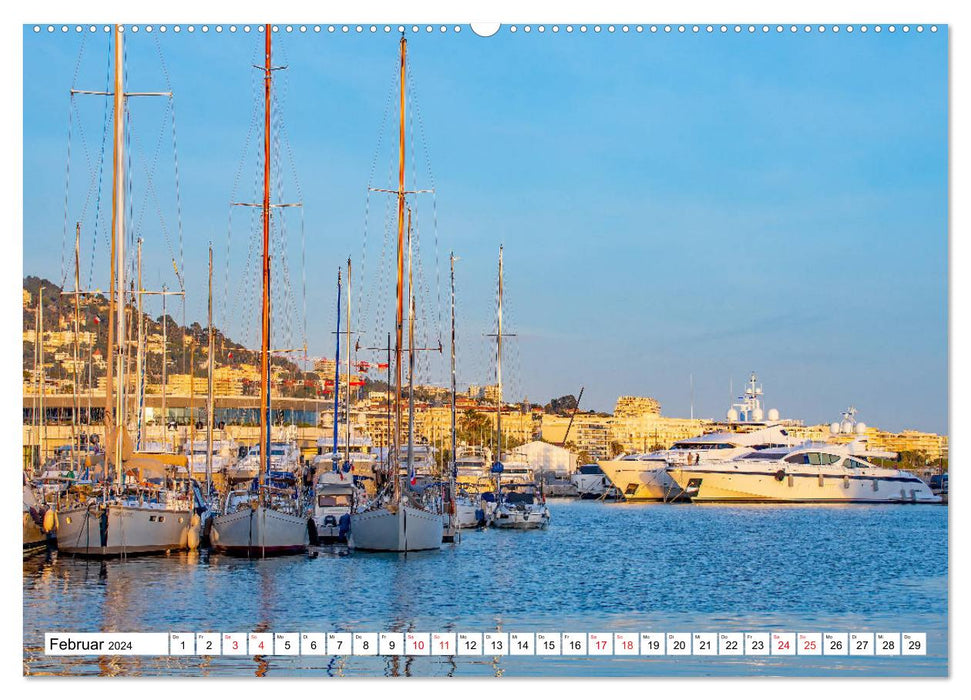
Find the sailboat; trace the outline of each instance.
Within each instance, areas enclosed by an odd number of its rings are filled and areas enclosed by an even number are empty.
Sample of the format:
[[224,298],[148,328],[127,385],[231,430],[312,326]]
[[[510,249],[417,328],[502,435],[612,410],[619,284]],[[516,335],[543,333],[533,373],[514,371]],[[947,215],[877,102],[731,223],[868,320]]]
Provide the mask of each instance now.
[[350,515],[349,548],[358,550],[403,552],[440,549],[443,541],[443,521],[440,505],[430,493],[431,488],[415,489],[416,479],[408,478],[414,474],[414,415],[413,389],[414,373],[414,298],[411,280],[411,230],[408,226],[409,365],[410,372],[408,449],[404,476],[401,467],[402,348],[403,334],[405,229],[405,116],[407,39],[403,35],[400,40],[399,174],[397,195],[397,275],[395,365],[395,419],[392,434],[392,446],[387,463],[390,481],[373,501]]
[[264,187],[262,207],[263,242],[262,260],[263,264],[260,423],[260,471],[251,488],[231,490],[227,493],[220,515],[214,518],[210,536],[213,550],[233,555],[261,557],[302,552],[306,549],[309,537],[307,518],[304,514],[299,492],[299,482],[291,471],[278,475],[271,471],[272,449],[270,421],[270,348],[270,206],[271,86],[272,78],[271,47],[272,27],[268,23],[265,27],[265,66],[264,70],[265,104],[264,153]]
[[[501,427],[502,405],[502,340],[504,336],[502,327],[503,277],[503,248],[500,244],[498,270],[497,331],[495,336],[497,343],[497,382],[496,461],[491,468],[496,477],[497,493],[496,503],[491,522],[493,527],[505,529],[545,529],[550,523],[550,512],[545,502],[545,496],[532,481],[532,471],[525,465],[518,463],[509,463],[508,468],[502,461],[502,431]],[[513,477],[524,477],[524,481],[510,483],[506,485],[506,492],[502,491],[502,478],[504,471]]]
[[[125,102],[128,96],[124,91],[123,38],[121,26],[114,25],[114,90],[112,94],[114,102],[113,181],[111,249],[116,256],[112,261],[113,276],[110,283],[108,348],[117,363],[118,392],[114,393],[112,361],[109,361],[106,388],[106,458],[115,468],[114,481],[105,483],[101,493],[60,512],[57,519],[57,545],[61,552],[83,556],[107,557],[157,553],[186,548],[193,507],[193,492],[188,479],[181,479],[166,465],[152,459],[133,457],[132,441],[126,427],[126,322],[127,308],[125,276],[126,262],[124,243],[126,239],[125,216]],[[163,95],[171,97],[171,93],[139,93],[146,95]]]

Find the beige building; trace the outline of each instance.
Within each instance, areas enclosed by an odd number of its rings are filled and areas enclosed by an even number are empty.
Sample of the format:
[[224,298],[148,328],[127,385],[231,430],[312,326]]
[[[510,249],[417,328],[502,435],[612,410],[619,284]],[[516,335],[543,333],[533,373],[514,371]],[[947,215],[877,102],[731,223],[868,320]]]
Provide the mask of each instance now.
[[616,402],[614,414],[614,418],[635,417],[643,415],[660,415],[661,411],[660,403],[656,399],[649,397],[625,396],[620,396]]
[[563,444],[565,440],[577,452],[585,452],[594,460],[607,459],[610,454],[612,417],[589,413],[577,413],[570,428],[570,417],[544,414],[541,420],[541,436],[544,441],[558,445]]
[[336,363],[335,359],[321,358],[314,361],[314,372],[323,378],[333,379],[336,367]]

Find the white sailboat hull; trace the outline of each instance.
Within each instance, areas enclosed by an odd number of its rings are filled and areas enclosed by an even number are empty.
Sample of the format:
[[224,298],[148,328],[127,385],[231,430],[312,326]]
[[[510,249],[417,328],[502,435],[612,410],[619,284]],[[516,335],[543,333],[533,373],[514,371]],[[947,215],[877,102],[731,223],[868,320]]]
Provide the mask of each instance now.
[[740,470],[729,470],[701,469],[673,469],[670,474],[686,491],[693,502],[731,502],[864,503],[940,503],[940,498],[934,495],[928,486],[917,479],[895,474],[853,473],[849,470],[830,469],[777,471],[765,473],[745,473]]
[[103,509],[94,503],[89,507],[76,507],[58,513],[57,543],[59,552],[80,556],[105,557],[163,553],[167,551],[186,549],[192,512],[189,508],[178,509],[122,504],[110,504],[107,508],[107,528],[103,528]]
[[213,521],[211,536],[212,547],[215,551],[237,556],[260,557],[299,553],[305,551],[309,540],[307,519],[303,517],[281,512],[264,506],[254,508],[244,507],[232,513],[217,516]]
[[666,501],[677,500],[684,497],[683,488],[668,474],[666,462],[650,460],[612,460],[598,463],[607,477],[628,501],[635,502]]
[[351,522],[348,543],[350,548],[368,551],[384,551],[401,552],[441,549],[443,533],[443,520],[441,514],[425,511],[402,504],[393,512],[384,508],[351,515]]

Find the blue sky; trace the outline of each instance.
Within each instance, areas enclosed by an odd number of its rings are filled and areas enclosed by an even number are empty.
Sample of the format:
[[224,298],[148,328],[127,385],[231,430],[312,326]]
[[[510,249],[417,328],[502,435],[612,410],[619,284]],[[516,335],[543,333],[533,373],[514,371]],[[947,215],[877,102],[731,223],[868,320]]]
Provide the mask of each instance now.
[[[458,254],[459,383],[489,383],[494,363],[482,334],[492,332],[497,245],[505,244],[506,329],[519,335],[509,341],[503,368],[510,396],[540,402],[585,387],[584,406],[610,411],[618,394],[655,395],[668,415],[688,415],[690,374],[694,377],[695,415],[719,417],[753,368],[764,382],[768,405],[807,422],[830,422],[852,402],[863,421],[890,429],[947,430],[948,128],[946,31],[904,34],[522,34],[477,37],[464,32],[409,35],[409,59],[421,114],[408,185],[430,188],[424,141],[436,194],[416,197],[423,281],[422,326],[429,343],[447,332],[447,251]],[[275,316],[278,346],[302,334],[304,263],[310,355],[333,356],[334,272],[350,254],[356,267],[354,307],[368,342],[383,340],[392,305],[377,269],[385,233],[383,195],[367,194],[367,185],[386,186],[394,134],[387,130],[374,160],[397,60],[397,38],[379,34],[275,34],[275,53],[287,68],[276,75],[294,168],[284,158],[281,197],[304,202],[302,257],[299,211],[287,211],[289,283],[275,276],[293,294],[295,313]],[[145,286],[176,285],[170,258],[184,262],[188,319],[204,321],[206,246],[211,239],[216,249],[217,324],[252,344],[258,316],[243,269],[249,246],[249,211],[234,210],[226,285],[229,200],[250,198],[257,162],[243,151],[258,92],[259,39],[256,34],[158,35],[169,78],[161,68],[155,37],[128,35],[129,90],[174,89],[183,240],[179,254],[171,130],[163,99],[132,98],[132,132],[142,139],[134,150],[133,219],[145,241]],[[105,287],[107,275],[104,226],[92,243],[104,98],[76,98],[77,110],[69,120],[69,88],[105,89],[107,38],[99,31],[82,42],[76,34],[37,35],[24,28],[24,272],[61,280],[68,125],[72,125],[68,222],[83,219],[86,270],[94,254],[94,286]],[[445,382],[445,358],[427,359],[426,378]],[[156,162],[151,190],[142,174]]]

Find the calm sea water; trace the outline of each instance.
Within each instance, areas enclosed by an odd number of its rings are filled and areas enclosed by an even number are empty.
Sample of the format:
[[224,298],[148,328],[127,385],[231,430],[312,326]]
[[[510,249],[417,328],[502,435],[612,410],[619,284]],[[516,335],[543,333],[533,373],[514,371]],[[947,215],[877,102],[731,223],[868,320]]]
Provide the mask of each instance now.
[[[938,676],[947,675],[947,508],[936,506],[753,506],[645,505],[551,502],[552,524],[548,531],[520,532],[497,531],[465,532],[460,546],[446,545],[440,552],[397,555],[352,553],[249,561],[197,552],[101,563],[41,554],[24,559],[24,673],[29,675],[332,676],[412,675],[417,676],[725,676]],[[46,657],[42,651],[45,631],[197,632],[494,631],[567,632],[719,632],[724,631],[927,632],[928,656],[919,657],[359,657]]]

